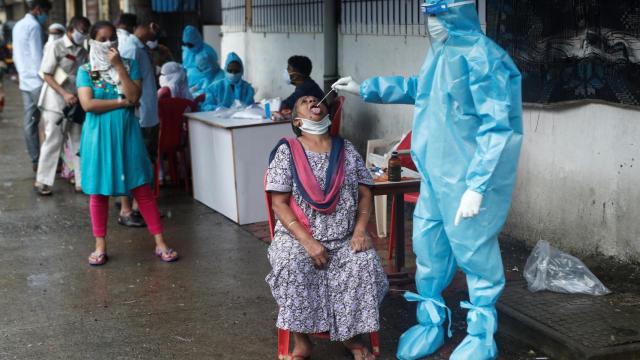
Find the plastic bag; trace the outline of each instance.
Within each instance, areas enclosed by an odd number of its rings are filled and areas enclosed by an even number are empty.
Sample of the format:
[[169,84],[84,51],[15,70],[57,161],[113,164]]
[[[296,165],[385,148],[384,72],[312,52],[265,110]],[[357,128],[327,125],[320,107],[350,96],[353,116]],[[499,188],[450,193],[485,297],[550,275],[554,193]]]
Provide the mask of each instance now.
[[536,245],[531,254],[527,260],[524,271],[524,276],[528,284],[528,289],[533,292],[545,290],[563,293],[577,293],[591,295],[605,295],[611,293],[580,260],[551,246],[547,241],[540,240]]

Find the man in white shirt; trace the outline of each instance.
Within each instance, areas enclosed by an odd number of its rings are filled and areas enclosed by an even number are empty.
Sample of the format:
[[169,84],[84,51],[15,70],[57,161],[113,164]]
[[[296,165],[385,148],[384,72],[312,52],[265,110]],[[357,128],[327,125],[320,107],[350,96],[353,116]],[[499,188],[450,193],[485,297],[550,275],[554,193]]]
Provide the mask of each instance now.
[[125,43],[130,36],[132,36],[134,30],[137,25],[137,17],[135,14],[127,13],[121,13],[116,23],[116,27],[117,27],[116,31],[118,39],[118,44],[120,45]]
[[33,170],[36,171],[40,150],[38,132],[39,114],[37,110],[37,104],[43,82],[38,74],[43,54],[43,37],[42,29],[52,5],[49,0],[34,0],[27,3],[29,11],[24,18],[17,22],[12,31],[13,47],[13,58],[19,77],[19,87],[22,93],[24,110],[24,132],[28,151],[32,161]]
[[42,119],[44,123],[45,139],[41,146],[36,181],[36,187],[39,195],[50,195],[55,178],[59,157],[65,137],[70,136],[74,157],[74,172],[76,189],[80,190],[80,163],[77,155],[81,130],[81,119],[63,121],[65,111],[69,112],[74,106],[79,106],[77,97],[76,76],[79,67],[87,62],[88,52],[83,46],[89,32],[90,23],[87,18],[76,16],[71,19],[65,35],[59,39],[47,44],[43,58],[41,68],[45,81],[38,106],[42,113]]

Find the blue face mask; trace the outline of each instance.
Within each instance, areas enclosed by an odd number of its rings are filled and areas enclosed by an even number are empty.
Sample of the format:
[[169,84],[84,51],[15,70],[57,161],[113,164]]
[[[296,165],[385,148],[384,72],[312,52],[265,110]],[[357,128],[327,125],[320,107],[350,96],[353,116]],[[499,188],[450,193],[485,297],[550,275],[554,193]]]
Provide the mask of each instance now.
[[241,80],[242,76],[242,74],[240,73],[232,74],[234,73],[228,73],[228,72],[225,74],[228,81],[232,84],[236,84]]
[[43,25],[45,25],[48,17],[48,14],[46,13],[42,13],[37,16],[37,18],[38,22]]

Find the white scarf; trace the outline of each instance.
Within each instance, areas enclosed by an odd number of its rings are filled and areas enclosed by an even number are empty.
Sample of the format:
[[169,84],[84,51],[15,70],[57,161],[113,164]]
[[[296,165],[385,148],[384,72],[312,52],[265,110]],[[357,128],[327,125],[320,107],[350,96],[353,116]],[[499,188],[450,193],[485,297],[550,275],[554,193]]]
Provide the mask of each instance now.
[[189,89],[185,72],[183,66],[176,62],[167,62],[162,67],[160,72],[159,83],[160,87],[169,87],[173,97],[191,99],[193,98]]
[[93,39],[89,41],[90,47],[89,56],[91,67],[91,71],[98,71],[102,79],[108,83],[120,87],[120,80],[116,69],[111,64],[108,57],[109,49],[117,46],[117,42],[112,41],[99,42]]

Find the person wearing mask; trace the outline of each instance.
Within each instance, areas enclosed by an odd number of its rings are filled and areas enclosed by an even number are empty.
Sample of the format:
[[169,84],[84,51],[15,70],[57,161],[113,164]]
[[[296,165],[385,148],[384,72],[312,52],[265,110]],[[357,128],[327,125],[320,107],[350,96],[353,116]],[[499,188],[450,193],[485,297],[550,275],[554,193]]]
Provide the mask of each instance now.
[[196,66],[192,68],[186,68],[188,83],[194,96],[196,96],[204,92],[207,87],[213,83],[224,79],[225,75],[224,71],[219,67],[217,55],[207,52],[201,52],[195,57]]
[[182,43],[182,63],[187,72],[192,68],[196,68],[196,56],[201,53],[208,53],[212,55],[216,64],[218,63],[218,54],[212,47],[204,42],[200,33],[194,26],[189,25],[183,30]]
[[205,91],[205,99],[201,107],[201,111],[212,111],[221,107],[226,108],[230,108],[237,101],[244,106],[246,106],[254,104],[254,90],[250,84],[242,79],[244,69],[242,61],[236,53],[231,52],[226,59],[225,68],[225,78],[208,86]]
[[448,311],[442,293],[452,280],[459,266],[466,275],[470,301],[464,301],[459,305],[467,311],[467,335],[451,354],[450,360],[482,360],[497,359],[498,351],[494,337],[498,324],[495,305],[506,285],[498,238],[509,211],[523,136],[522,115],[521,74],[507,53],[483,34],[474,0],[430,0],[422,5],[431,42],[426,59],[418,75],[406,78],[401,76],[371,77],[359,85],[350,77],[341,78],[332,87],[337,90],[357,94],[368,103],[414,104],[411,155],[422,177],[419,199],[414,212],[413,246],[417,266],[415,281],[418,294],[404,293],[407,300],[417,302],[417,324],[406,331],[400,338],[396,357],[401,360],[421,359],[437,351],[443,344],[447,333],[444,324]]
[[29,11],[14,27],[12,32],[13,46],[13,59],[18,73],[20,90],[22,94],[24,111],[24,131],[27,148],[31,158],[33,171],[36,171],[39,158],[40,145],[38,128],[40,115],[37,106],[43,81],[38,74],[43,54],[43,42],[42,29],[47,20],[48,13],[51,8],[51,3],[47,0],[34,0],[27,3]]
[[[159,120],[157,110],[157,88],[155,66],[152,61],[149,49],[146,45],[147,42],[155,40],[159,31],[159,26],[152,18],[147,18],[140,22],[135,28],[133,35],[128,38],[124,44],[119,44],[119,50],[123,57],[135,60],[139,65],[142,83],[142,92],[139,103],[139,120],[143,138],[151,163],[156,162],[159,131]],[[145,225],[142,217],[137,209],[138,208],[135,202],[132,207],[127,197],[122,197],[120,214],[118,220],[121,225],[136,227],[140,227]]]
[[182,65],[176,62],[166,62],[161,68],[159,80],[159,84],[161,88],[168,88],[171,97],[188,99],[193,101],[193,97],[190,91],[187,83],[186,74]]
[[[73,17],[70,22],[66,34],[61,38],[47,44],[41,66],[41,70],[45,81],[40,98],[39,105],[44,123],[45,137],[41,147],[36,180],[36,189],[40,195],[50,195],[55,178],[61,150],[66,137],[70,136],[72,147],[78,151],[81,125],[69,121],[62,123],[65,109],[69,109],[77,105],[76,75],[79,67],[85,63],[88,55],[83,46],[90,27],[89,19],[82,17]],[[81,185],[80,176],[79,158],[75,156],[74,164],[75,176],[75,185],[79,189]],[[65,75],[63,80],[56,74],[61,72]]]
[[177,260],[178,254],[167,246],[164,240],[159,212],[150,185],[153,180],[152,167],[143,140],[139,122],[134,112],[135,106],[140,99],[142,86],[140,68],[134,59],[122,59],[116,47],[117,38],[115,28],[110,22],[98,21],[90,31],[90,42],[89,63],[80,67],[77,77],[77,85],[80,103],[87,113],[83,128],[80,147],[83,191],[90,196],[89,204],[93,233],[96,239],[95,251],[90,255],[88,260],[90,265],[103,265],[107,260],[106,239],[109,202],[108,196],[126,196],[130,194],[138,201],[141,212],[155,241],[155,249],[154,254],[166,262]]
[[51,43],[55,40],[62,38],[65,34],[66,33],[66,29],[63,24],[57,23],[52,23],[48,28],[48,37],[45,46],[46,48],[47,44]]
[[303,96],[313,96],[319,99],[324,98],[324,92],[310,76],[312,71],[312,62],[308,57],[296,55],[289,58],[287,68],[283,74],[283,78],[286,83],[295,86],[295,91],[282,102],[282,109],[292,110],[297,100]]
[[152,60],[156,68],[156,74],[159,75],[161,67],[166,63],[173,61],[173,55],[170,49],[163,43],[166,39],[166,35],[163,31],[155,40],[147,41],[146,45],[150,50]]
[[125,43],[127,39],[131,36],[138,22],[136,14],[126,13],[122,13],[119,17],[116,22],[118,43],[121,45]]

